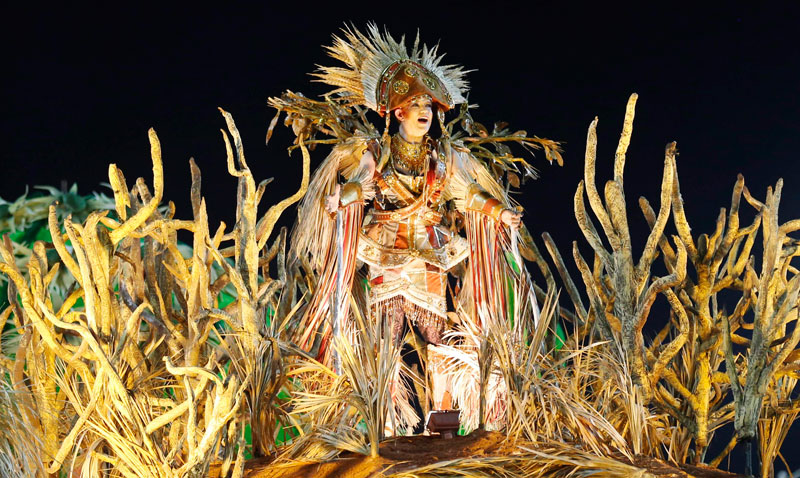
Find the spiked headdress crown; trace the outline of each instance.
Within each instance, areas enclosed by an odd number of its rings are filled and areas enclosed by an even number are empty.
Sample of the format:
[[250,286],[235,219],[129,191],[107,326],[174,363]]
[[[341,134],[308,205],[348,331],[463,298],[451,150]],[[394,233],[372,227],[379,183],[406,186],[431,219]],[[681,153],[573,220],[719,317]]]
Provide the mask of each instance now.
[[417,34],[410,54],[405,44],[405,37],[401,37],[398,43],[387,31],[381,32],[375,23],[370,23],[365,34],[351,27],[343,29],[343,37],[334,36],[333,45],[326,47],[330,56],[344,63],[345,67],[320,67],[314,75],[322,82],[337,88],[331,91],[347,98],[350,104],[362,104],[382,115],[389,111],[402,106],[416,96],[427,94],[444,112],[465,101],[464,95],[469,87],[462,66],[441,64],[444,55],[438,55],[438,45],[431,47],[421,45]]

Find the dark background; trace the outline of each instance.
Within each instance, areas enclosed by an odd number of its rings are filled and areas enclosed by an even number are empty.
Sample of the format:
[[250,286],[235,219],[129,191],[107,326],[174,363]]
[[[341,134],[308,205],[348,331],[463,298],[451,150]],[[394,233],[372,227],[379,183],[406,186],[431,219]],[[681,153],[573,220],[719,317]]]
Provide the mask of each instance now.
[[[678,141],[680,182],[693,232],[711,232],[720,207],[728,207],[737,173],[742,173],[753,195],[763,200],[766,188],[783,176],[785,183],[780,216],[784,220],[800,217],[800,167],[796,164],[800,143],[800,10],[796,3],[700,8],[653,2],[628,9],[604,6],[585,8],[577,3],[511,4],[484,1],[468,7],[460,2],[392,2],[357,5],[351,2],[265,4],[261,6],[142,5],[134,7],[6,6],[2,31],[3,56],[2,167],[0,197],[11,202],[29,186],[78,182],[81,192],[106,191],[107,163],[116,162],[131,183],[141,175],[152,185],[147,128],[154,127],[162,142],[165,175],[165,199],[174,200],[180,217],[190,217],[188,157],[194,157],[204,174],[203,192],[207,200],[212,228],[221,220],[233,224],[236,181],[226,173],[224,146],[219,131],[225,124],[216,107],[231,111],[241,131],[249,163],[257,180],[274,176],[262,204],[270,205],[297,190],[300,174],[299,154],[289,158],[285,151],[293,136],[281,125],[267,148],[264,143],[267,126],[274,113],[265,100],[289,88],[315,97],[327,90],[308,76],[316,64],[333,64],[320,47],[348,20],[361,29],[370,19],[387,26],[394,35],[413,36],[419,27],[424,42],[440,42],[447,61],[472,68],[470,102],[481,105],[473,117],[487,126],[500,119],[530,133],[564,142],[565,167],[549,166],[541,153],[533,162],[541,171],[541,179],[527,183],[521,200],[526,210],[525,221],[535,237],[549,230],[569,262],[571,241],[582,240],[572,214],[572,198],[582,173],[586,128],[599,115],[598,187],[612,175],[613,158],[629,93],[638,92],[639,100],[625,175],[631,225],[638,250],[643,246],[646,228],[635,201],[643,194],[657,207],[665,144]],[[791,450],[796,448],[790,436],[783,448],[791,465],[800,465]],[[754,213],[744,204],[741,221],[748,224]],[[289,226],[295,211],[291,208],[283,222]],[[324,151],[316,151],[313,166],[323,158]]]

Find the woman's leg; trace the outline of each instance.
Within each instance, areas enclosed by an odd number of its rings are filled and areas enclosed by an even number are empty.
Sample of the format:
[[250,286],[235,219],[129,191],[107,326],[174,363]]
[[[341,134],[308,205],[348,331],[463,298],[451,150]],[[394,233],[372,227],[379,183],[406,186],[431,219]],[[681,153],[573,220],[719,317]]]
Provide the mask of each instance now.
[[449,389],[449,385],[445,369],[445,356],[439,351],[439,346],[432,344],[427,345],[428,368],[431,375],[433,405],[433,409],[438,410],[447,410],[452,408],[452,398]]

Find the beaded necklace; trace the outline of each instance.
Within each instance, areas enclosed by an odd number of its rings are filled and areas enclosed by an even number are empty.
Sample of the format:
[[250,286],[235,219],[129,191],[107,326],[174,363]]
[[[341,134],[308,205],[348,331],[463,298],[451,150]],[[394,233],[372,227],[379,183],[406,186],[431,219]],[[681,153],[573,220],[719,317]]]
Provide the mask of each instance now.
[[427,136],[419,143],[412,143],[407,141],[398,133],[392,137],[391,146],[392,159],[396,166],[409,173],[415,175],[420,175],[424,173],[426,168],[426,162],[429,151]]

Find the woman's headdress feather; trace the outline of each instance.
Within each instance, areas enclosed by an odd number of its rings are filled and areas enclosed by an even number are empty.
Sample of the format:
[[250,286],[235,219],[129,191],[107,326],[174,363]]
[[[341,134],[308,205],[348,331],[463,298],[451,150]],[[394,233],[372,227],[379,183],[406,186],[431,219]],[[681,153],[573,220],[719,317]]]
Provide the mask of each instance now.
[[458,65],[442,65],[444,54],[438,55],[438,44],[431,47],[423,44],[420,48],[419,32],[409,53],[405,43],[405,35],[397,42],[385,29],[382,33],[375,23],[369,23],[365,34],[350,26],[343,29],[343,36],[334,36],[333,44],[326,47],[329,56],[342,62],[345,66],[318,66],[318,71],[312,74],[320,81],[336,88],[329,93],[341,95],[351,104],[360,104],[376,111],[380,110],[378,89],[388,68],[398,62],[410,61],[418,64],[426,69],[437,78],[446,91],[452,104],[464,103],[468,84],[465,77],[467,71]]

